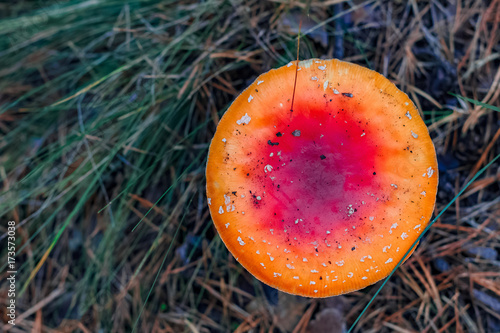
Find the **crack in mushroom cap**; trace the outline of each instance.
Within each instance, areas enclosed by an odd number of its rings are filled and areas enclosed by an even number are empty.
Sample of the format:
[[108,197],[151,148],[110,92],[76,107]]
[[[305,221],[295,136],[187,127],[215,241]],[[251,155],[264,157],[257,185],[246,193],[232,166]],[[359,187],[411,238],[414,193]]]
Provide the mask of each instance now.
[[310,59],[298,63],[296,94],[291,113],[291,101],[297,62],[264,73],[237,97],[220,121],[210,147],[207,169],[207,195],[211,203],[209,207],[215,225],[225,245],[244,267],[258,279],[284,292],[311,297],[327,297],[361,289],[387,276],[429,223],[434,207],[438,182],[435,150],[427,129],[416,108],[409,98],[382,75],[360,66],[337,60]]

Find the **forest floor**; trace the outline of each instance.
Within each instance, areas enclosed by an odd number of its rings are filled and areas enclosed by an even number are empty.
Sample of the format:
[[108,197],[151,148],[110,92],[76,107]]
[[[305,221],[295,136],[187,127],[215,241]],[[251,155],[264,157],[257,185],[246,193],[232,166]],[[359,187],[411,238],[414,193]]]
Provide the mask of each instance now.
[[[300,58],[339,58],[379,71],[410,96],[428,127],[438,154],[440,178],[435,216],[451,203],[423,239],[410,259],[397,270],[352,331],[357,332],[500,332],[500,161],[493,162],[453,203],[453,199],[479,170],[500,154],[500,0],[352,1],[166,0],[24,0],[13,3],[0,2],[0,206],[1,226],[0,332],[339,332],[353,324],[380,284],[336,298],[310,299],[285,294],[263,285],[238,264],[222,243],[211,221],[205,191],[205,169],[208,147],[219,120],[234,98],[260,74],[296,59],[298,22],[302,20]],[[7,324],[7,221],[16,221],[17,317],[14,328]]]

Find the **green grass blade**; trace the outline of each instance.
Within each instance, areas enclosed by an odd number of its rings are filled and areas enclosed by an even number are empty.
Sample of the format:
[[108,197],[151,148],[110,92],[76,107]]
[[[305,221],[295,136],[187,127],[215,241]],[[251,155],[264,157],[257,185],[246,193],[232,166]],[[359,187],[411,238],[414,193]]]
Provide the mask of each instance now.
[[484,103],[470,98],[459,95],[449,92],[448,93],[448,94],[465,101],[469,102],[473,104],[482,106],[482,107],[490,109],[494,111],[500,112],[500,108],[492,105],[490,104]]
[[429,224],[409,249],[402,257],[396,266],[386,278],[380,286],[367,304],[363,309],[349,329],[348,333],[352,332],[356,325],[368,309],[372,303],[386,284],[413,249],[432,226],[452,204],[458,199],[473,182],[493,164],[496,160],[500,158],[500,154],[493,159],[484,167],[479,171],[475,175],[457,194],[444,208]]

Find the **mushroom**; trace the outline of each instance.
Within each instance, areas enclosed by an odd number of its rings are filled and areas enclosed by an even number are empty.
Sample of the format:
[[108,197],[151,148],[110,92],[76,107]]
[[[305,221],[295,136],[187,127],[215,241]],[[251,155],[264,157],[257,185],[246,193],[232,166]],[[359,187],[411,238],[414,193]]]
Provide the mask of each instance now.
[[[228,249],[245,268],[259,280],[284,292],[311,297],[325,297],[355,291],[381,280],[390,273],[429,223],[434,208],[438,181],[436,153],[428,131],[412,101],[384,76],[360,66],[337,60],[310,59],[289,64],[263,74],[236,98],[219,123],[210,147],[206,172],[209,207],[215,226]],[[297,70],[296,92],[292,108],[292,93]]]

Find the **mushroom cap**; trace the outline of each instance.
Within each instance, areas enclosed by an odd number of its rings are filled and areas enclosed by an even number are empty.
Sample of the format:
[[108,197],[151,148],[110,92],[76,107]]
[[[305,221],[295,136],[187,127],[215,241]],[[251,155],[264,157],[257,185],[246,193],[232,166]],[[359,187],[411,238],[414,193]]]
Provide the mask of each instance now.
[[436,153],[427,129],[416,108],[407,95],[379,73],[354,64],[337,60],[310,59],[298,62],[297,80],[293,108],[291,113],[292,96],[297,62],[292,63],[261,75],[237,97],[220,121],[210,147],[206,173],[208,202],[212,218],[223,242],[238,261],[259,280],[284,292],[311,297],[327,297],[361,289],[386,277],[401,259],[428,224],[434,208],[438,182]]

